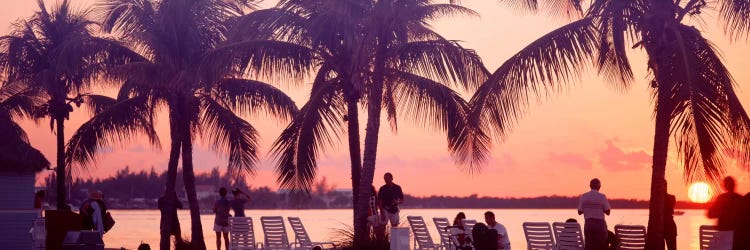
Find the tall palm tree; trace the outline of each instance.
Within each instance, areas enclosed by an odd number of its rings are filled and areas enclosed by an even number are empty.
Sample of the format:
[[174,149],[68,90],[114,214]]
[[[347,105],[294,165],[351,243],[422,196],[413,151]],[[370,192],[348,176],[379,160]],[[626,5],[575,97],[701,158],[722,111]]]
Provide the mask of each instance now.
[[[633,76],[626,46],[643,49],[648,57],[648,66],[655,105],[655,129],[647,249],[663,249],[663,209],[666,191],[665,172],[670,139],[673,135],[677,148],[678,157],[682,160],[686,179],[705,179],[717,181],[722,175],[727,163],[727,150],[736,147],[746,147],[750,134],[750,120],[733,90],[733,80],[711,43],[704,38],[699,30],[684,23],[686,17],[698,18],[709,3],[699,0],[677,1],[655,0],[593,0],[585,12],[579,1],[558,1],[551,4],[561,4],[550,9],[563,10],[580,18],[536,40],[505,62],[475,94],[471,101],[472,108],[471,121],[475,127],[501,138],[507,134],[526,106],[529,95],[542,95],[562,89],[567,83],[576,78],[585,64],[591,63],[615,86],[626,89],[632,84]],[[729,34],[738,37],[748,33],[748,11],[750,7],[746,1],[718,0],[721,21],[725,22]],[[536,1],[520,1],[515,5],[533,9],[537,8]],[[747,160],[750,152],[743,151],[742,160]]]
[[191,212],[192,242],[200,248],[205,248],[195,187],[192,155],[193,139],[199,134],[214,150],[229,153],[228,170],[236,176],[241,177],[254,172],[257,159],[258,134],[255,128],[239,116],[262,112],[281,118],[290,117],[297,112],[296,104],[285,94],[269,84],[244,78],[248,75],[273,77],[276,72],[283,76],[302,77],[312,60],[308,54],[297,45],[279,42],[249,39],[227,41],[228,30],[245,9],[252,7],[248,1],[200,0],[172,0],[154,1],[132,0],[105,0],[101,5],[106,30],[120,36],[129,46],[142,55],[142,61],[125,65],[111,77],[125,83],[119,96],[134,98],[145,96],[153,104],[151,108],[155,110],[163,107],[169,114],[171,143],[166,190],[171,192],[175,188],[178,158],[182,157],[184,182]]
[[43,1],[37,0],[39,9],[31,18],[16,23],[10,35],[0,37],[0,69],[6,76],[9,83],[23,85],[43,100],[43,104],[35,109],[35,118],[50,117],[50,129],[55,131],[57,139],[57,206],[59,210],[66,206],[65,182],[68,170],[64,158],[65,146],[64,125],[73,109],[73,104],[79,106],[84,103],[93,105],[99,99],[87,92],[105,70],[111,66],[126,62],[131,59],[129,51],[113,40],[94,36],[92,31],[96,24],[89,19],[90,10],[86,9],[75,12],[67,0],[63,1],[51,11],[48,11]]
[[[321,59],[308,101],[273,146],[273,152],[277,158],[277,169],[281,186],[308,191],[315,178],[319,151],[334,143],[343,130],[343,121],[347,123],[354,195],[355,238],[357,243],[365,242],[367,234],[366,219],[368,207],[367,199],[373,179],[378,127],[372,127],[373,117],[379,125],[380,109],[386,109],[392,130],[397,128],[397,111],[415,121],[430,124],[447,133],[450,147],[459,162],[477,163],[484,154],[471,154],[466,142],[478,136],[468,132],[463,122],[467,107],[465,101],[450,86],[458,85],[467,88],[482,81],[486,71],[475,54],[442,37],[427,27],[425,23],[444,14],[473,14],[474,12],[456,5],[434,5],[427,1],[391,1],[340,0],[336,1],[282,1],[274,14],[269,13],[272,22],[260,25],[264,27],[272,27],[279,38],[307,46]],[[364,159],[370,159],[369,165],[359,173],[360,158],[358,116],[358,102],[370,109]],[[397,5],[384,11],[377,5]],[[389,44],[380,50],[375,49],[382,43]],[[380,37],[392,31],[396,36]],[[388,31],[378,29],[385,23]],[[393,19],[382,19],[383,13]],[[381,63],[381,68],[372,66]]]

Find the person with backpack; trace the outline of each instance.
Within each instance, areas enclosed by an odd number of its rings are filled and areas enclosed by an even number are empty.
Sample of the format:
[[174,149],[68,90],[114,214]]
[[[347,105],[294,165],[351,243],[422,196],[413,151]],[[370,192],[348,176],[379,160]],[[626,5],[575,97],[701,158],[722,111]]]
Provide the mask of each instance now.
[[227,192],[226,188],[222,187],[219,189],[220,199],[215,202],[213,210],[215,214],[214,225],[214,230],[216,233],[216,240],[217,250],[221,250],[221,239],[223,235],[225,245],[225,249],[229,249],[229,241],[228,237],[229,229],[229,221],[231,205],[231,202],[226,198]]
[[83,219],[82,224],[84,230],[90,230],[97,231],[101,234],[104,234],[105,230],[103,217],[106,212],[106,205],[104,204],[102,192],[100,191],[93,191],[89,193],[89,198],[82,203],[79,209],[81,215]]

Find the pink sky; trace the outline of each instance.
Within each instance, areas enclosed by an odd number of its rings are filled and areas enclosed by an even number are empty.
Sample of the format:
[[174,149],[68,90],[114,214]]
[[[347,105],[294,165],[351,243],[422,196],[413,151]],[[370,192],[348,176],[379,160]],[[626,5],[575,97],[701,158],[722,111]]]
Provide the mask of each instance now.
[[[504,144],[495,144],[491,160],[480,174],[468,175],[454,165],[447,152],[444,135],[412,124],[406,119],[400,119],[398,134],[391,133],[386,123],[381,130],[375,185],[382,185],[382,174],[391,171],[406,193],[414,195],[471,195],[509,197],[528,197],[548,195],[577,195],[588,190],[588,179],[599,177],[603,183],[602,192],[613,198],[630,198],[647,199],[649,194],[651,155],[653,135],[652,104],[646,76],[646,65],[641,51],[631,50],[637,80],[629,91],[623,92],[610,87],[604,80],[589,72],[567,92],[533,105]],[[466,6],[480,12],[481,18],[453,18],[433,23],[437,30],[449,39],[460,40],[464,47],[475,49],[492,70],[530,42],[565,22],[540,15],[519,14],[495,1],[463,1]],[[163,150],[151,150],[143,139],[136,138],[128,145],[101,156],[96,167],[83,173],[83,177],[107,177],[126,165],[135,170],[155,168],[158,172],[166,169],[168,143],[167,120],[162,117],[157,127],[163,140]],[[706,24],[697,25],[720,49],[725,62],[737,81],[740,100],[750,106],[750,94],[747,89],[750,77],[746,69],[750,51],[747,42],[731,42],[724,38],[721,27],[710,18],[718,15],[707,9]],[[286,123],[259,116],[246,118],[261,132],[263,151],[257,174],[248,182],[255,186],[276,186],[272,163],[265,152]],[[345,140],[320,158],[319,176],[326,176],[329,182],[342,189],[350,186],[348,155]],[[54,163],[54,136],[50,131],[46,120],[37,125],[31,122],[23,122],[24,127],[30,135],[32,143]],[[0,33],[7,34],[11,21],[31,15],[35,8],[35,1],[6,1],[0,12]],[[687,186],[673,150],[667,168],[668,189],[682,200],[687,200]],[[227,157],[210,151],[207,147],[200,145],[195,148],[194,159],[197,171],[206,171],[217,166],[225,168]],[[740,193],[750,191],[749,175],[734,163],[727,172],[737,178]],[[76,110],[70,121],[65,124],[67,137],[88,118],[86,110]],[[308,87],[297,88],[287,84],[279,84],[301,106],[306,100]],[[92,0],[73,0],[80,6]]]

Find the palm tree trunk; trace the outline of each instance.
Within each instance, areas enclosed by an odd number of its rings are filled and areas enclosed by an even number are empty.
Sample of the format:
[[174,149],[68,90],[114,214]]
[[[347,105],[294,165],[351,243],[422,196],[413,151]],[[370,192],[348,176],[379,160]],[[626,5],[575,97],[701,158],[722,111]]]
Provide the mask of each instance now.
[[[381,113],[382,99],[385,74],[385,61],[386,45],[381,41],[386,40],[381,37],[378,42],[374,64],[373,82],[368,97],[368,121],[366,131],[364,147],[363,164],[359,188],[359,197],[368,197],[373,182],[375,169]],[[369,238],[367,227],[367,212],[369,208],[369,203],[368,199],[359,199],[355,209],[357,211],[354,226],[355,246],[367,242]]]
[[195,179],[192,160],[192,146],[190,130],[190,124],[186,121],[181,130],[182,136],[182,153],[183,173],[183,177],[190,210],[191,220],[191,243],[194,249],[204,250],[206,249],[200,217],[200,210],[196,192]]
[[[170,156],[168,166],[166,185],[165,192],[165,197],[176,191],[176,183],[178,163],[179,160],[181,147],[179,137],[179,132],[175,125],[175,122],[170,122],[170,133],[171,141]],[[168,227],[160,230],[160,250],[170,250],[170,244],[171,232],[173,232],[173,225],[177,224],[179,228],[179,221],[173,221],[176,219],[171,216],[166,216],[160,220],[164,221],[163,225]],[[165,207],[168,209],[173,209],[173,211],[167,211],[167,214],[172,215],[177,212],[175,211],[177,207],[172,204]],[[174,114],[170,114],[170,118],[174,118]],[[180,235],[176,235],[176,237],[180,237]]]
[[647,242],[646,249],[653,250],[662,250],[665,248],[664,237],[664,207],[666,191],[666,187],[665,174],[669,143],[670,133],[670,115],[669,88],[660,84],[657,96],[657,104],[654,141],[652,174],[650,198],[649,215]]
[[56,185],[57,191],[57,209],[60,210],[64,209],[67,205],[66,192],[65,186],[67,173],[65,163],[65,153],[64,122],[64,118],[60,117],[61,118],[55,118],[57,134],[56,133],[57,145],[57,159],[56,173],[57,181]]
[[[353,90],[349,90],[348,93],[345,93],[347,101],[347,112],[348,138],[351,167],[352,191],[352,206],[354,207],[358,204],[359,194],[358,189],[361,172],[361,154],[359,130],[358,107],[357,103],[359,98],[353,93]],[[354,217],[356,221],[357,215],[357,209],[353,209]]]

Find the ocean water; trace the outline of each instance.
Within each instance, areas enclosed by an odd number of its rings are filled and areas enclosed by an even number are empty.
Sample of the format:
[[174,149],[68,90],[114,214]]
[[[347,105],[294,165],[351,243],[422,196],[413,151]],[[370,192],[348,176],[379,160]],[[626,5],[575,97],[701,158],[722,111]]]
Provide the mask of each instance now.
[[[105,246],[109,248],[115,248],[136,249],[141,242],[150,244],[153,249],[158,249],[159,235],[159,210],[110,210],[116,221],[115,227],[104,236]],[[253,218],[256,240],[262,242],[263,236],[260,220],[260,216],[291,216],[300,217],[308,233],[313,241],[328,241],[338,238],[336,230],[350,227],[352,219],[352,210],[334,209],[328,210],[246,210],[246,215]],[[522,222],[551,222],[564,221],[569,218],[574,218],[583,223],[583,217],[578,215],[574,209],[489,209],[496,214],[497,220],[507,228],[511,243],[512,249],[526,249],[526,244],[522,227]],[[698,249],[698,229],[700,225],[712,225],[716,221],[705,218],[705,210],[685,210],[684,215],[674,216],[678,229],[678,249]],[[483,220],[483,213],[488,209],[403,209],[400,214],[402,218],[402,225],[408,227],[405,216],[414,215],[423,217],[428,225],[433,241],[439,242],[439,236],[437,230],[432,222],[432,217],[445,217],[452,221],[454,216],[459,212],[464,212],[469,219]],[[616,224],[628,224],[647,225],[648,211],[644,209],[628,209],[626,210],[613,210],[607,221],[609,229],[613,231]],[[206,243],[209,249],[216,249],[216,234],[212,231],[213,225],[213,215],[207,214],[201,217],[202,225]],[[178,214],[181,224],[183,235],[187,236],[190,232],[189,210],[180,210]],[[291,242],[295,238],[285,220]]]

